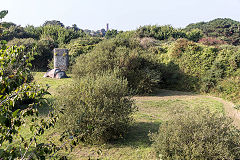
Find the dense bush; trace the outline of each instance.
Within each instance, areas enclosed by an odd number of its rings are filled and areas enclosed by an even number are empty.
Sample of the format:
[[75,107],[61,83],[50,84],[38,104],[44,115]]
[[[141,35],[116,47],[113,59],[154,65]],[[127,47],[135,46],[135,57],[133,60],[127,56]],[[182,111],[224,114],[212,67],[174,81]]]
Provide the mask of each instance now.
[[68,43],[73,39],[74,39],[85,36],[85,34],[82,30],[76,31],[72,28],[68,29],[60,26],[58,25],[47,25],[42,27],[41,28],[41,36],[39,37],[49,37],[54,40],[54,42],[58,44],[58,45],[62,45]]
[[4,28],[3,31],[3,32],[0,37],[0,40],[4,40],[8,41],[13,39],[14,38],[31,38],[29,34],[25,31],[23,27],[19,26],[12,25],[8,28]]
[[22,39],[21,37],[21,39],[17,38],[13,38],[15,39],[8,41],[7,45],[10,46],[24,46],[25,50],[26,51],[28,52],[33,50],[33,49],[36,45],[37,44],[37,40],[35,40],[32,38],[26,38]]
[[[232,77],[226,78],[222,80],[219,80],[216,86],[212,92],[217,94],[217,95],[225,98],[231,100],[231,101],[236,103],[240,103],[240,76],[235,76],[237,77]],[[240,69],[238,72],[238,75],[240,75]]]
[[185,29],[185,30],[189,31],[193,29],[198,29],[202,30],[202,31],[206,37],[212,37],[220,39],[227,42],[229,44],[235,45],[239,45],[240,43],[240,35],[239,30],[240,22],[227,18],[219,18],[208,22],[201,22],[193,24],[189,24]]
[[110,30],[108,30],[105,35],[104,37],[108,39],[116,37],[118,33],[118,31],[114,29]]
[[186,38],[192,41],[197,42],[203,37],[203,34],[201,30],[199,29],[194,29],[186,33]]
[[145,26],[141,27],[138,29],[136,31],[137,36],[141,38],[146,37],[150,37],[154,38],[158,40],[166,40],[170,38],[184,38],[186,37],[186,33],[183,31],[179,29],[176,29],[171,26],[167,25],[166,26],[162,26],[152,25],[154,26],[148,25],[150,26]]
[[42,37],[40,40],[36,40],[32,38],[27,38],[21,39],[15,38],[7,43],[7,45],[12,46],[24,46],[25,49],[24,50],[25,53],[30,52],[34,52],[35,54],[32,61],[31,62],[32,66],[31,69],[37,71],[46,71],[48,68],[49,61],[52,59],[53,55],[52,51],[57,45],[51,38],[47,37]]
[[85,77],[65,88],[60,92],[58,103],[59,103],[59,106],[63,106],[65,115],[61,117],[61,123],[64,128],[73,135],[76,136],[83,141],[89,143],[100,143],[110,141],[123,136],[132,121],[132,117],[131,116],[135,109],[133,102],[128,95],[129,92],[126,79],[118,78],[115,74],[108,72],[110,73],[99,74],[92,76]]
[[184,159],[188,160],[193,159],[230,159],[232,160],[240,158],[240,153],[239,149],[240,145],[240,134],[239,130],[235,129],[231,123],[231,120],[218,113],[211,113],[208,111],[199,110],[194,112],[187,112],[169,121],[162,124],[159,129],[159,132],[155,134],[152,134],[153,146],[156,152],[158,157],[164,159]]
[[31,67],[35,70],[40,71],[47,71],[45,70],[49,69],[49,62],[52,60],[53,56],[53,49],[57,47],[57,43],[55,43],[53,39],[49,37],[45,36],[47,37],[41,37],[41,39],[37,42],[35,50],[38,53],[34,56],[34,60],[32,61],[33,67]]
[[28,26],[24,27],[24,31],[29,35],[29,37],[36,39],[34,40],[39,40],[40,38],[40,36],[42,32],[42,27],[35,27],[31,25],[26,25]]
[[92,37],[88,36],[88,38],[86,35],[86,37],[70,40],[72,41],[65,47],[68,49],[69,49],[70,62],[69,62],[71,67],[75,62],[76,58],[77,57],[82,54],[85,54],[91,51],[96,45],[97,44],[102,41],[102,38],[96,37]]
[[77,60],[75,65],[73,67],[73,73],[76,78],[80,78],[87,75],[92,74],[96,74],[100,72],[110,70],[119,69],[119,76],[126,78],[128,82],[129,87],[133,89],[138,93],[148,93],[152,91],[159,83],[161,79],[161,70],[160,65],[154,62],[151,54],[146,53],[142,48],[139,43],[136,39],[127,38],[123,37],[118,37],[113,39],[107,40],[102,42],[95,47],[93,51],[85,55],[80,55]]
[[163,61],[167,59],[169,64],[172,63],[177,66],[172,72],[179,73],[181,71],[182,75],[179,80],[174,87],[184,87],[181,89],[188,89],[197,91],[210,92],[215,86],[216,88],[216,83],[222,80],[227,77],[232,77],[230,76],[236,77],[239,69],[239,62],[240,64],[239,55],[239,48],[237,47],[227,45],[217,46],[207,46],[192,42],[185,39],[179,39],[170,45],[169,44],[168,52],[157,55]]
[[226,44],[226,42],[222,40],[217,39],[212,37],[208,37],[204,38],[201,38],[199,41],[199,43],[201,43],[205,45],[219,45]]

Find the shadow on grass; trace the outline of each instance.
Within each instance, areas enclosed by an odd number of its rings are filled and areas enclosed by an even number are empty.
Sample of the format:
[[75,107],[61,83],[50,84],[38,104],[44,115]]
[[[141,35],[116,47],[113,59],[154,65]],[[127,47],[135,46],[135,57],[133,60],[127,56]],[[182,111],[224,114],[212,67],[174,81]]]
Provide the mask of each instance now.
[[40,107],[38,107],[39,114],[42,116],[47,116],[50,110],[51,112],[53,109],[52,105],[55,99],[53,98],[47,98],[47,101],[43,103],[44,104]]
[[160,122],[136,122],[129,130],[128,134],[122,139],[121,139],[117,141],[113,142],[113,144],[121,146],[129,146],[134,148],[143,147],[149,147],[151,144],[151,142],[149,138],[149,133],[154,133],[158,131],[160,124]]
[[177,91],[170,90],[164,89],[157,89],[153,92],[154,93],[148,96],[159,96],[163,97],[168,96],[182,96],[189,95],[187,96],[191,95],[193,96],[197,94],[192,92]]

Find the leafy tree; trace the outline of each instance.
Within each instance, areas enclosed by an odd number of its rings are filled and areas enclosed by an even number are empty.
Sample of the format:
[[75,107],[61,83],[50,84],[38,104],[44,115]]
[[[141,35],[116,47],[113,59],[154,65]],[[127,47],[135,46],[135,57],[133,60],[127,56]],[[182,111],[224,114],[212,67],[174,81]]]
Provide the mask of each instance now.
[[79,31],[80,30],[77,26],[76,24],[73,24],[71,28],[75,31]]
[[[54,112],[55,111],[49,113],[48,119],[38,118],[38,107],[42,106],[43,102],[43,96],[48,94],[47,90],[40,87],[34,83],[31,83],[32,78],[29,67],[31,66],[32,53],[25,53],[22,47],[8,47],[4,45],[0,51],[0,82],[0,136],[0,157],[3,159],[45,159],[46,155],[53,154],[59,148],[53,143],[49,143],[47,144],[38,142],[38,137],[43,134],[46,129],[53,127],[56,122],[57,117]],[[30,129],[29,132],[33,134],[28,137],[23,137],[19,131],[24,125],[29,125]],[[31,121],[27,120],[31,118]],[[32,145],[35,144],[35,147]]]
[[4,10],[0,12],[0,16],[1,22],[3,18],[8,14],[8,10]]
[[52,25],[57,25],[63,27],[64,27],[64,24],[57,20],[52,20],[50,21],[46,21],[43,25],[43,26]]
[[109,39],[110,38],[116,37],[116,36],[118,33],[118,31],[113,29],[112,30],[108,30],[105,35],[105,38]]

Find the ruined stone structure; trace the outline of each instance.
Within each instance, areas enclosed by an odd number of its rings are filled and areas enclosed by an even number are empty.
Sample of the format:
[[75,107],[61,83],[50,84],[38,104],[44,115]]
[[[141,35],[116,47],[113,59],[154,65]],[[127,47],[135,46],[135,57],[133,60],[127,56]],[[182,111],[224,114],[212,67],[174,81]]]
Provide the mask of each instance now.
[[58,68],[59,69],[62,71],[66,71],[68,68],[69,62],[69,58],[68,49],[64,49],[56,48],[54,50],[54,69]]
[[44,77],[56,78],[60,79],[62,78],[66,78],[68,77],[65,72],[68,68],[69,63],[69,59],[68,50],[66,49],[55,48],[54,51],[54,69],[47,71],[44,75]]

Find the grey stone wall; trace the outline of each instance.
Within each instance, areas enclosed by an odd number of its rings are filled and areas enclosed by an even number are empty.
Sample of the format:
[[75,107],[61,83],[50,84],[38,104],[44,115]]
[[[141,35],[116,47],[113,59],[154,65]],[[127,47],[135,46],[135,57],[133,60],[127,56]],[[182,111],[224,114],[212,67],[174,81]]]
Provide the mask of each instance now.
[[69,58],[68,49],[55,48],[54,51],[54,68],[57,68],[63,71],[66,71],[68,69],[69,63]]

